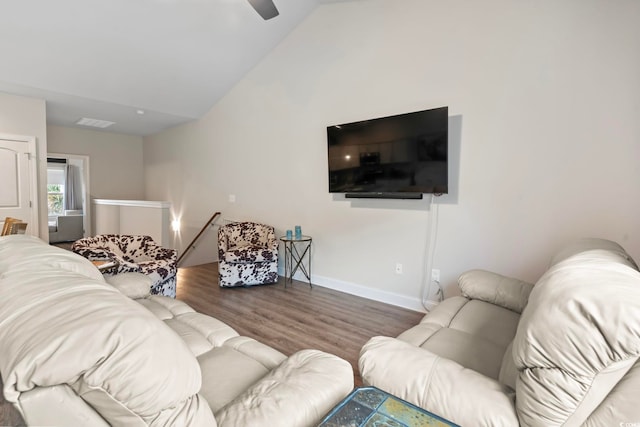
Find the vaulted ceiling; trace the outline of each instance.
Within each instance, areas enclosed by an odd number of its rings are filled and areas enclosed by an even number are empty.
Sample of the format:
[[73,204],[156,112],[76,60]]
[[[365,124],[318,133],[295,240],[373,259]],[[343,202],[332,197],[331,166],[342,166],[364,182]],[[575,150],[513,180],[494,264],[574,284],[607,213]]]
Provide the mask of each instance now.
[[246,0],[0,0],[0,92],[46,99],[47,123],[73,127],[82,117],[116,122],[105,130],[136,135],[153,134],[169,127],[201,117],[238,81],[321,3],[328,3],[332,0],[274,0],[280,15],[265,22]]

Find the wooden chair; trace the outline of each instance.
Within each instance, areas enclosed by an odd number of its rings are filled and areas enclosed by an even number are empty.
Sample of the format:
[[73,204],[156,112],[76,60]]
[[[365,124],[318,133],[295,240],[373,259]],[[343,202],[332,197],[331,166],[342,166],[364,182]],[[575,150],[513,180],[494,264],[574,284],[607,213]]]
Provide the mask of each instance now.
[[25,234],[28,223],[26,223],[21,220],[16,218],[6,217],[4,223],[1,236],[16,234]]

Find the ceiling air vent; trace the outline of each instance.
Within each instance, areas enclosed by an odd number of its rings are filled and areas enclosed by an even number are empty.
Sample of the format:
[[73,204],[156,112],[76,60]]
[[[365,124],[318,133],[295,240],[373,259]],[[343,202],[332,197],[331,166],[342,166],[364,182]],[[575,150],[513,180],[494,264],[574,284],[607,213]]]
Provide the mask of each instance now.
[[109,121],[90,118],[81,118],[80,120],[76,122],[77,125],[81,125],[85,126],[101,128],[106,128],[114,124],[115,124],[115,122]]

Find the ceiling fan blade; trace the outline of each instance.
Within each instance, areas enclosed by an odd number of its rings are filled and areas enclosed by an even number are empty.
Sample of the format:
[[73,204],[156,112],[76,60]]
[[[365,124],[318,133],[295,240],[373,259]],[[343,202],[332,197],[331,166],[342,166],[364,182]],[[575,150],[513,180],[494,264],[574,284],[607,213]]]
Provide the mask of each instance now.
[[268,20],[275,17],[279,15],[279,13],[275,5],[272,0],[248,0],[249,2],[256,11],[264,20]]

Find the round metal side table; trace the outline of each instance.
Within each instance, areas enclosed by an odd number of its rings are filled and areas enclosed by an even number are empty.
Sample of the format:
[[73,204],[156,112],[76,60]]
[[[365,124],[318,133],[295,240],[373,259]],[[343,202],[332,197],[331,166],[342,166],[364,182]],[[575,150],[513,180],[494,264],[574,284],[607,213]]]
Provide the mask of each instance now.
[[[312,287],[311,278],[311,255],[312,237],[303,235],[299,238],[293,237],[288,239],[285,235],[278,239],[283,242],[284,246],[285,270],[285,286],[293,281],[293,277],[298,270],[302,272],[308,281],[311,288]],[[307,259],[306,267],[304,262],[305,256]]]

